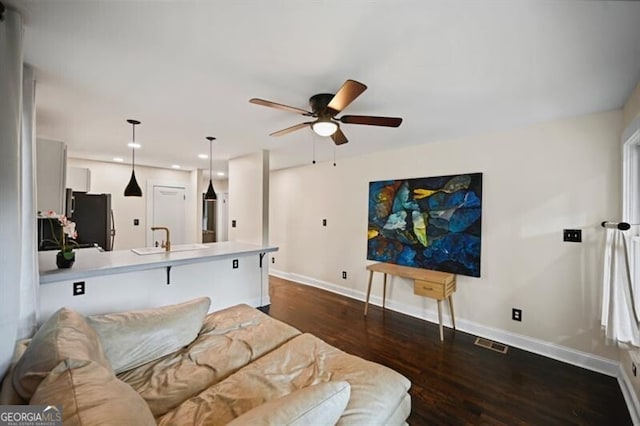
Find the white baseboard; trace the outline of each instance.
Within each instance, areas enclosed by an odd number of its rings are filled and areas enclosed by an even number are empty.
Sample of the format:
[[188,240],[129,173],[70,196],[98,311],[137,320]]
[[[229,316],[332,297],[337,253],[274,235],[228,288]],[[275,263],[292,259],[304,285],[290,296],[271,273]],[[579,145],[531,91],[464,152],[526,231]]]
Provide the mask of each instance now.
[[631,380],[622,365],[620,363],[618,374],[618,381],[627,406],[633,423],[635,425],[640,425],[640,402],[632,384]]
[[[474,335],[492,340],[511,346],[594,371],[614,377],[619,377],[620,363],[615,361],[553,343],[507,331],[490,327],[485,325],[463,319],[456,319],[457,329]],[[350,289],[327,282],[297,274],[271,269],[270,274],[284,279],[319,288],[349,297],[357,300],[364,301],[367,295],[363,292]],[[437,312],[432,310],[425,310],[415,306],[391,300],[387,300],[384,307],[404,314],[438,324]],[[371,296],[369,304],[382,306],[381,296]],[[443,312],[443,324],[451,326],[451,317]]]

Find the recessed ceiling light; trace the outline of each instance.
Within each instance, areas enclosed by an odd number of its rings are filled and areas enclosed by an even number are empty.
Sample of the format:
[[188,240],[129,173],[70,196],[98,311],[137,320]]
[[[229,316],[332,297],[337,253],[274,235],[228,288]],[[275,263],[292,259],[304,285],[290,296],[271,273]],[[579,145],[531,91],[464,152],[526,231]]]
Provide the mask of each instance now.
[[220,176],[225,176],[225,173],[223,172],[217,172],[217,175]]
[[198,158],[203,159],[208,159],[208,155],[206,154],[198,154]]
[[175,164],[171,166],[173,169],[179,169],[182,167],[179,165],[175,165]]
[[119,157],[115,157],[114,156],[113,161],[118,162],[123,162],[124,160],[123,158]]

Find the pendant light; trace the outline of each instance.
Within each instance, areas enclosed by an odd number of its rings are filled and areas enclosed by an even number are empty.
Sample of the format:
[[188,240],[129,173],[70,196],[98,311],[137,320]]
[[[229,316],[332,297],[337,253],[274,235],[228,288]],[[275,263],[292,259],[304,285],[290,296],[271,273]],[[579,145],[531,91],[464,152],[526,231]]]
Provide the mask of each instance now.
[[135,125],[140,124],[140,121],[129,119],[126,121],[131,124],[133,133],[132,142],[128,145],[132,147],[132,172],[130,180],[124,192],[124,196],[127,197],[133,196],[138,197],[142,197],[142,193],[141,189],[136,180],[134,168],[135,168],[135,149],[140,146],[135,143]]
[[213,187],[212,180],[212,141],[216,139],[215,137],[209,136],[205,138],[209,141],[210,145],[210,151],[209,158],[210,162],[209,173],[210,179],[208,188],[204,198],[206,200],[215,200],[217,199],[217,195]]

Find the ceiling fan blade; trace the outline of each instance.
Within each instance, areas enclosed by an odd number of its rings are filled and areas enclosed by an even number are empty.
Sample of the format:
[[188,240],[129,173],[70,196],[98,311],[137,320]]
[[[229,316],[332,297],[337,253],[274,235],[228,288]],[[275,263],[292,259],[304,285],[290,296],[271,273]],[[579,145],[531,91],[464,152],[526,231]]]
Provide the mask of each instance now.
[[289,133],[303,128],[308,126],[312,123],[310,122],[304,122],[281,130],[270,134],[270,136],[281,136]]
[[329,103],[327,107],[339,112],[344,109],[354,100],[367,89],[367,86],[354,80],[345,80],[345,82]]
[[348,142],[348,140],[339,127],[335,133],[331,135],[332,140],[334,141],[336,145],[340,145],[344,144]]
[[380,117],[372,116],[350,115],[346,115],[336,119],[343,123],[352,124],[372,125],[379,126],[394,127],[398,127],[402,123],[403,119],[398,117]]
[[285,105],[258,98],[253,98],[248,101],[251,103],[264,106],[278,109],[303,115],[312,117],[313,113],[312,113],[303,109]]

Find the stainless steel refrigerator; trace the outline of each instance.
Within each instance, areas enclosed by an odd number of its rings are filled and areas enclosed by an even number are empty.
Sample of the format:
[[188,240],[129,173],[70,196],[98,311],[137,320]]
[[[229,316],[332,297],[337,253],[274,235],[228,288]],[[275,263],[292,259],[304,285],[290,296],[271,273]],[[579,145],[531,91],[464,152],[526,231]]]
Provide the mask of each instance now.
[[111,194],[90,194],[83,192],[68,191],[72,194],[67,196],[67,216],[76,223],[76,228],[78,236],[76,240],[80,246],[91,246],[96,245],[107,251],[113,250],[115,234],[115,227],[113,213],[111,206]]

